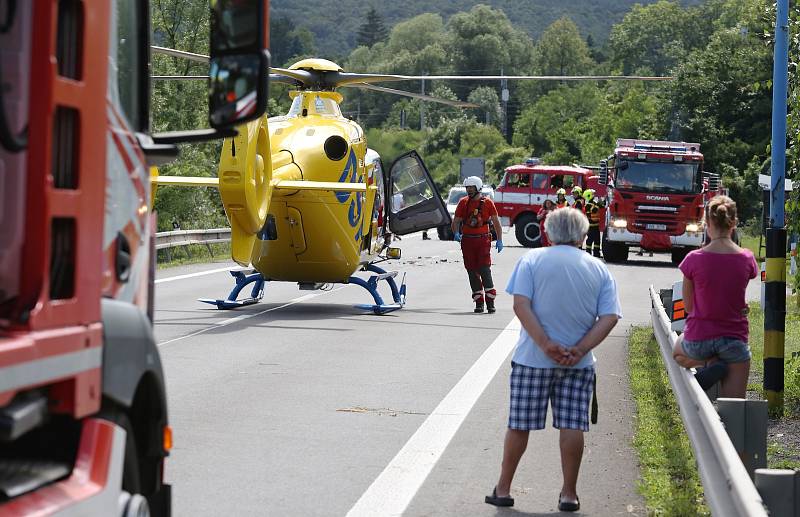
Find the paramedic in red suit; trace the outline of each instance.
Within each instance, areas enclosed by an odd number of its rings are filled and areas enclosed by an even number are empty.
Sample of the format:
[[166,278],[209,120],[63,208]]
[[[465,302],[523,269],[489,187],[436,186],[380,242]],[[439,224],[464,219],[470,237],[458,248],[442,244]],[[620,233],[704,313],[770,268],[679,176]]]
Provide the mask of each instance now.
[[496,293],[491,274],[491,235],[487,224],[492,223],[497,237],[496,248],[499,253],[503,249],[502,230],[495,205],[491,199],[481,195],[482,181],[478,176],[470,176],[463,182],[468,195],[459,201],[452,224],[452,229],[456,240],[461,242],[464,264],[467,271],[475,305],[474,313],[484,312],[484,300],[488,313],[494,313]]

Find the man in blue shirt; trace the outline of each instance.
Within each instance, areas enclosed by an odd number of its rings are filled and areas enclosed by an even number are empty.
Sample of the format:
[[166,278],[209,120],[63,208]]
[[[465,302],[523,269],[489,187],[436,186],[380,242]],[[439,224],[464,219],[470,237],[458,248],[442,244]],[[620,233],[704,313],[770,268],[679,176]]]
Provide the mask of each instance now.
[[602,342],[622,316],[615,281],[602,261],[579,250],[589,228],[588,219],[579,211],[563,207],[551,213],[546,220],[546,232],[553,246],[529,251],[517,264],[506,289],[514,298],[514,310],[522,326],[512,362],[510,411],[500,478],[492,494],[486,497],[486,502],[498,506],[513,506],[510,488],[517,466],[527,446],[529,431],[545,428],[548,400],[553,407],[553,426],[560,430],[563,482],[558,504],[559,511],[577,511],[580,507],[576,486],[584,445],[583,433],[589,428],[589,408],[595,380],[594,356],[591,350]]

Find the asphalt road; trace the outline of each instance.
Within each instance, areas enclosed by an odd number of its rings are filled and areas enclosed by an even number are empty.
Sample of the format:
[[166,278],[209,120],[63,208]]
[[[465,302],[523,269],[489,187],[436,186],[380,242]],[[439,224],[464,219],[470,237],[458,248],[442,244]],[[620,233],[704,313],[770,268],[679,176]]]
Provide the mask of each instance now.
[[[421,240],[418,234],[400,240],[404,258],[386,266],[406,274],[409,301],[404,309],[381,317],[363,313],[352,305],[372,302],[367,292],[356,285],[336,285],[329,291],[300,291],[295,284],[271,283],[261,304],[224,312],[195,301],[201,297],[226,297],[233,283],[224,262],[159,271],[156,292],[156,336],[166,373],[170,416],[175,445],[166,467],[166,478],[173,486],[173,512],[175,516],[268,515],[288,516],[371,515],[545,515],[555,512],[561,477],[556,431],[552,429],[533,433],[511,491],[517,502],[514,510],[499,510],[484,503],[498,476],[507,416],[510,355],[518,333],[509,295],[499,295],[497,314],[473,314],[469,288],[457,243],[434,240]],[[626,336],[631,325],[649,325],[648,286],[667,287],[680,276],[664,254],[610,266],[618,285],[625,317],[597,350],[600,419],[586,436],[586,449],[578,486],[584,515],[644,515],[642,499],[635,490],[639,472],[631,442],[634,407],[628,390]],[[527,250],[517,245],[512,232],[505,235],[506,249],[495,256],[494,277],[498,288],[504,288],[514,264]],[[753,283],[751,297],[758,298],[758,285]]]

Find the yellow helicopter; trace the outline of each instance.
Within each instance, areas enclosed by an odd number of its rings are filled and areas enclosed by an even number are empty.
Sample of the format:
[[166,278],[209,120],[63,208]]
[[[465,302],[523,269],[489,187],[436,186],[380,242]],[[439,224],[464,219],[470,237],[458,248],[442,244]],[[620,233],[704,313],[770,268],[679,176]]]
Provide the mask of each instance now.
[[[358,284],[370,291],[375,304],[357,306],[381,314],[401,308],[405,302],[405,283],[395,283],[396,272],[386,272],[376,264],[400,256],[400,249],[390,247],[392,234],[401,235],[450,224],[450,217],[428,171],[418,154],[412,151],[400,157],[386,170],[377,154],[368,148],[363,129],[358,124],[342,115],[339,105],[343,98],[336,88],[353,87],[397,94],[460,107],[479,107],[473,104],[377,86],[371,83],[425,79],[472,80],[522,79],[545,80],[663,80],[668,78],[617,76],[414,76],[346,73],[337,64],[324,59],[304,59],[287,68],[270,68],[269,81],[293,85],[297,89],[289,92],[293,104],[286,115],[269,118],[265,115],[237,128],[239,134],[224,141],[217,178],[153,177],[154,185],[218,186],[231,229],[231,252],[233,260],[245,267],[253,265],[254,273],[232,272],[237,284],[225,300],[202,299],[221,308],[233,308],[257,302],[263,297],[265,281],[296,281],[302,289],[318,289],[330,283]],[[154,46],[153,52],[206,62],[207,56]],[[385,279],[391,288],[393,303],[385,303],[376,288]],[[238,299],[240,292],[250,283],[254,284],[249,298]],[[367,281],[353,274],[360,270],[373,273]],[[238,114],[242,102],[230,109]],[[205,75],[181,78],[206,79]]]
[[[389,247],[392,235],[402,235],[450,224],[450,216],[421,158],[414,150],[400,157],[386,170],[377,153],[368,148],[362,127],[342,115],[339,105],[343,98],[334,88],[345,86],[379,89],[464,107],[476,105],[371,86],[368,81],[396,80],[400,77],[345,73],[336,63],[322,59],[305,59],[286,69],[273,69],[270,80],[296,85],[298,89],[290,92],[293,104],[286,115],[269,118],[265,116],[238,127],[238,135],[224,140],[217,178],[152,176],[154,185],[217,186],[231,227],[231,252],[233,260],[245,267],[252,265],[254,273],[232,272],[237,284],[226,299],[201,299],[220,308],[233,308],[258,302],[263,296],[265,281],[296,281],[302,289],[318,289],[330,283],[358,284],[369,291],[375,304],[357,306],[381,314],[401,308],[405,302],[405,282],[398,286],[394,279],[397,273],[385,271],[376,265],[386,260],[400,258],[400,249]],[[391,289],[392,303],[385,303],[378,291],[379,281],[385,280]],[[238,299],[240,291],[254,283],[249,298]],[[354,275],[359,270],[373,274],[366,280]],[[174,55],[186,53],[158,49]]]

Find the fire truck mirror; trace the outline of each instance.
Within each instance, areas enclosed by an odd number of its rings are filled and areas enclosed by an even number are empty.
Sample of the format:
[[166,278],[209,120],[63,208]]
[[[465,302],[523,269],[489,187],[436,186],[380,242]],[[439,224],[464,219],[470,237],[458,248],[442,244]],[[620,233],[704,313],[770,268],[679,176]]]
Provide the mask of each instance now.
[[265,22],[264,0],[211,0],[211,7],[209,113],[209,121],[212,127],[219,129],[227,128],[259,117],[265,112],[268,95],[269,53],[266,49],[267,30]]

